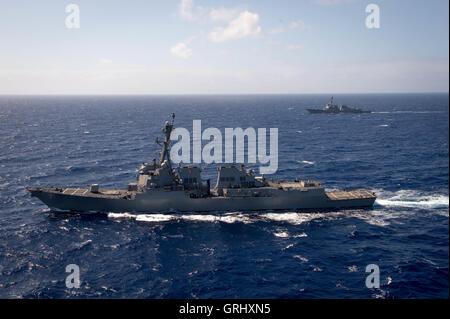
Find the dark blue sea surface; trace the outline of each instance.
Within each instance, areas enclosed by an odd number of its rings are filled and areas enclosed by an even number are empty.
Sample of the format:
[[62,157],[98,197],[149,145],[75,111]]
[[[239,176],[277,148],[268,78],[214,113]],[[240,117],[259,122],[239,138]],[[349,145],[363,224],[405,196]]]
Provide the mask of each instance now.
[[[1,96],[0,104],[0,298],[376,298],[449,298],[449,94],[394,94],[389,95],[336,95],[335,102],[373,110],[372,114],[326,115],[310,115],[305,108],[324,106],[330,96],[319,95],[177,96],[72,97],[68,96]],[[175,125],[192,130],[192,120],[201,118],[203,128],[218,127],[223,133],[225,127],[279,128],[279,169],[273,177],[281,179],[317,179],[329,189],[369,188],[375,191],[378,197],[373,209],[332,211],[232,212],[179,214],[175,213],[63,215],[52,212],[36,198],[30,198],[25,186],[83,186],[98,182],[103,187],[123,187],[135,179],[139,163],[151,161],[158,148],[154,141],[171,112],[176,112]],[[80,266],[81,285],[80,289],[66,287],[66,267],[69,263]],[[377,264],[380,270],[380,288],[367,288],[365,284],[368,264]],[[217,165],[204,166],[203,178],[215,182]]]

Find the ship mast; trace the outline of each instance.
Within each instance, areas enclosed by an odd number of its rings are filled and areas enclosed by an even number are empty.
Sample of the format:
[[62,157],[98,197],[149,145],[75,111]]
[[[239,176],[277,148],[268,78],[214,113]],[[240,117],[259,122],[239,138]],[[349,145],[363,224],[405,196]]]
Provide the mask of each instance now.
[[173,129],[174,123],[175,113],[172,113],[172,118],[171,122],[167,121],[166,121],[163,129],[162,130],[165,135],[164,137],[164,141],[161,142],[157,137],[156,141],[161,147],[162,145],[162,150],[160,153],[160,165],[164,162],[165,158],[167,161],[171,172],[173,170],[172,169],[170,157],[170,136]]

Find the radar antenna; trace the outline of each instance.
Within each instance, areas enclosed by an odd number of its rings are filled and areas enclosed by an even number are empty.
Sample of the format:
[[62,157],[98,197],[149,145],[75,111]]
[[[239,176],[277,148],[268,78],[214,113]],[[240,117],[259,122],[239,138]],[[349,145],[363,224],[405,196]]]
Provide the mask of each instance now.
[[169,167],[170,171],[172,171],[172,169],[170,157],[170,136],[174,126],[175,113],[171,113],[171,121],[166,121],[162,131],[164,134],[164,141],[159,138],[156,139],[156,143],[161,146],[162,146],[162,150],[159,152],[160,158],[160,165],[166,160],[167,160]]

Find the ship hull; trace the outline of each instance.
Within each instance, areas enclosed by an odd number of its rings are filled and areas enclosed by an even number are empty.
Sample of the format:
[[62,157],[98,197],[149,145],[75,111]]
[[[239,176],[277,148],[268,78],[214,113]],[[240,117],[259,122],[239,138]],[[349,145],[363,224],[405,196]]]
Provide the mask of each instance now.
[[83,212],[191,212],[230,211],[254,211],[300,209],[334,209],[360,207],[369,207],[373,205],[376,198],[372,192],[361,190],[352,192],[367,192],[360,196],[356,196],[349,192],[341,192],[339,197],[332,192],[324,192],[320,193],[314,192],[288,191],[280,190],[271,196],[257,197],[234,197],[212,196],[200,198],[192,198],[184,191],[155,191],[135,194],[134,198],[102,197],[75,195],[37,189],[31,189],[31,195],[37,197],[50,208],[55,210]]

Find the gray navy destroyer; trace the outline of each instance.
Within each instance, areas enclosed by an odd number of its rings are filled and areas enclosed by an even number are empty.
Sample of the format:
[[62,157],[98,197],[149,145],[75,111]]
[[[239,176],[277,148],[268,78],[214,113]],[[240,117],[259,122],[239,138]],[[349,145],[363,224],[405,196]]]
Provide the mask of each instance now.
[[102,188],[97,184],[93,184],[88,187],[68,187],[28,188],[32,196],[37,197],[51,209],[59,211],[92,212],[191,212],[249,211],[301,209],[332,209],[358,207],[371,207],[377,196],[371,191],[362,189],[346,191],[328,191],[316,180],[270,181],[263,176],[256,176],[253,170],[247,170],[243,166],[222,166],[218,168],[218,177],[215,186],[211,189],[209,180],[205,182],[201,180],[201,168],[197,166],[183,166],[173,169],[170,157],[170,136],[174,126],[174,113],[171,121],[166,122],[163,129],[164,141],[156,140],[162,148],[158,161],[154,160],[150,163],[143,163],[138,172],[137,182],[129,183],[126,189],[110,189]]
[[353,108],[346,105],[341,105],[341,106],[334,104],[333,103],[333,97],[331,97],[330,101],[327,103],[323,109],[307,109],[310,113],[317,114],[342,114],[340,113],[346,114],[351,113],[349,114],[358,113],[356,114],[365,113],[371,113],[371,110],[364,110],[357,108]]

